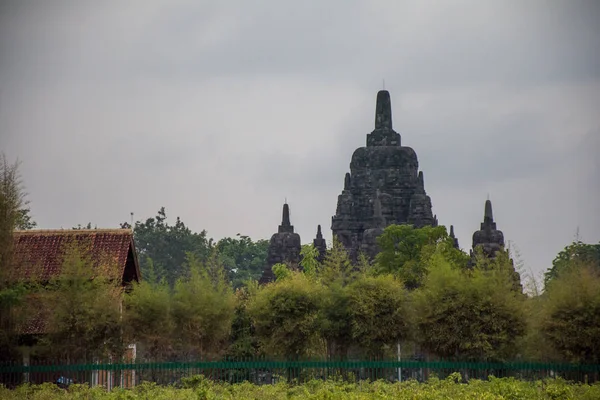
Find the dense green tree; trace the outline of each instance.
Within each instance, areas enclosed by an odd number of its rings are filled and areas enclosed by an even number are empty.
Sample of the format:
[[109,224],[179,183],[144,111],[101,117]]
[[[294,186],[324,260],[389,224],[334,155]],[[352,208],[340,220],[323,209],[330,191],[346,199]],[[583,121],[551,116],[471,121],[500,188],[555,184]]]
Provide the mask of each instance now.
[[238,234],[236,238],[224,238],[218,241],[216,245],[220,258],[231,281],[234,288],[240,287],[247,281],[259,279],[266,263],[267,253],[269,242],[266,240],[259,240],[255,242],[248,236]]
[[524,334],[526,322],[522,295],[514,290],[512,277],[506,267],[488,270],[476,265],[472,270],[459,269],[451,265],[440,251],[431,257],[428,267],[429,272],[424,280],[424,284],[414,293],[417,340],[431,355],[451,360],[479,361],[494,360],[506,360],[515,355],[517,339]]
[[326,342],[328,357],[332,358],[343,359],[347,356],[349,348],[354,341],[352,334],[352,324],[350,306],[350,293],[347,286],[359,277],[362,270],[352,265],[345,249],[341,243],[334,238],[333,248],[328,253],[322,265],[317,263],[317,278],[324,286],[321,296],[320,308],[321,312],[321,323],[320,330]]
[[289,268],[287,264],[283,263],[276,263],[278,264],[274,264],[271,268],[275,277],[275,281],[280,281],[288,278],[292,276],[292,270]]
[[19,227],[19,223],[22,221],[23,211],[26,207],[27,203],[23,186],[19,171],[19,161],[10,164],[3,153],[0,156],[0,273],[4,275],[0,281],[7,281],[6,273],[8,274],[12,266],[13,231]]
[[345,359],[351,346],[354,342],[352,327],[352,317],[350,291],[346,285],[341,281],[333,281],[323,291],[320,304],[321,316],[321,323],[320,330],[326,342],[328,357],[334,359]]
[[319,252],[314,246],[313,244],[308,244],[302,246],[300,254],[301,258],[300,264],[302,271],[305,275],[314,279],[315,278],[320,267],[320,264],[318,260]]
[[356,278],[360,273],[362,271],[352,264],[346,251],[342,243],[334,237],[332,248],[328,252],[324,260],[317,273],[321,282],[326,285],[336,282],[344,286]]
[[544,275],[544,282],[546,287],[549,284],[551,280],[556,279],[561,273],[566,272],[573,266],[578,267],[576,266],[584,265],[596,268],[600,271],[600,243],[596,244],[586,244],[578,240],[567,246],[557,255],[553,261],[552,266]]
[[244,359],[253,358],[261,355],[259,342],[255,332],[253,323],[248,311],[248,305],[252,298],[258,291],[258,285],[257,281],[251,281],[245,286],[237,289],[235,292],[236,301],[234,318],[232,324],[231,335],[229,340],[230,344],[226,355],[235,359]]
[[595,264],[587,264],[577,260],[572,262],[578,264],[569,266],[555,278],[550,281],[541,303],[540,327],[544,337],[562,357],[564,361],[586,363],[600,363],[600,272]]
[[[192,254],[188,254],[187,265],[189,273],[177,280],[174,290],[172,306],[172,314],[175,324],[175,331],[178,341],[180,354],[184,357],[212,357],[222,354],[225,349],[225,343],[228,339],[235,310],[235,299],[232,288],[227,280],[221,266],[217,264],[203,263]],[[214,257],[211,262],[216,262]]]
[[319,313],[322,288],[302,273],[293,271],[288,278],[263,286],[252,298],[248,305],[248,311],[253,321],[257,336],[261,344],[261,349],[267,354],[288,359],[297,359],[321,353],[323,345],[319,332]]
[[410,331],[410,310],[408,294],[402,282],[391,275],[368,276],[364,275],[357,279],[348,286],[349,296],[348,308],[350,315],[352,337],[366,355],[374,357],[382,357],[387,348],[394,347],[397,342],[408,338]]
[[399,277],[409,289],[414,289],[421,285],[423,279],[427,272],[428,261],[432,254],[439,249],[445,254],[446,258],[456,265],[464,267],[467,263],[468,257],[465,253],[453,247],[452,240],[448,235],[445,226],[416,228],[411,225],[390,225],[384,230],[383,234],[379,236],[378,241],[381,251],[376,257],[375,269],[380,273],[393,274]]
[[17,218],[16,229],[21,230],[28,230],[33,229],[37,227],[37,223],[35,222],[30,214],[31,211],[29,207],[24,207],[19,210]]
[[122,340],[121,305],[123,290],[121,283],[121,270],[107,257],[94,263],[84,249],[73,246],[66,251],[60,274],[54,277],[37,294],[42,301],[43,314],[47,323],[46,329],[47,333],[42,342],[47,352],[64,360],[82,362],[91,361],[95,358],[117,357],[121,355],[124,349]]
[[134,228],[134,236],[143,277],[147,271],[149,259],[153,262],[155,270],[159,278],[165,278],[169,285],[173,286],[179,277],[183,276],[187,254],[191,253],[201,261],[207,260],[211,253],[212,241],[207,239],[205,231],[194,233],[177,217],[175,224],[171,226],[167,221],[165,208],[161,207],[155,218],[149,218],[144,222],[136,222]]
[[126,294],[124,304],[124,334],[128,342],[139,344],[138,360],[157,361],[167,359],[173,352],[174,321],[171,314],[172,298],[170,289],[164,280],[160,282],[153,280],[146,280],[134,284],[130,292]]
[[29,215],[29,210],[23,185],[19,172],[19,162],[9,163],[5,155],[0,153],[0,359],[9,359],[15,357],[18,337],[18,327],[25,314],[23,309],[24,305],[23,301],[28,291],[27,286],[14,274],[13,253],[13,234],[15,229],[28,229],[36,226]]
[[479,245],[474,251],[474,257],[473,257],[475,264],[479,269],[489,271],[493,270],[502,271],[508,276],[512,283],[513,290],[518,293],[523,293],[523,288],[520,275],[516,270],[508,249],[499,251],[496,252],[492,258],[485,255],[482,248]]

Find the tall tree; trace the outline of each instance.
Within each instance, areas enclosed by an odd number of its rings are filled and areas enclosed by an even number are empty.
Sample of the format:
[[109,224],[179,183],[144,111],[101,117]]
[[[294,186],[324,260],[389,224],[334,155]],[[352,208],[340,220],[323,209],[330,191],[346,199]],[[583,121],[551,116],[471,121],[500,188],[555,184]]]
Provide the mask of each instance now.
[[21,230],[28,230],[33,229],[37,227],[37,223],[35,222],[30,214],[32,210],[28,207],[20,208],[17,219],[16,229]]
[[414,294],[417,340],[430,354],[444,359],[466,361],[500,361],[509,359],[515,354],[517,341],[525,332],[525,316],[522,295],[514,290],[512,277],[507,268],[485,269],[477,265],[471,270],[459,269],[452,266],[439,251],[432,257],[428,266],[429,273],[425,278],[424,283]]
[[360,269],[357,269],[352,263],[342,243],[335,237],[334,237],[332,249],[327,254],[322,264],[317,272],[319,278],[325,285],[329,285],[330,283],[337,282],[342,285],[345,285],[354,280],[360,274]]
[[21,178],[19,172],[19,162],[17,161],[13,164],[8,163],[5,154],[0,154],[0,273],[7,273],[11,265],[13,241],[13,231],[19,227],[19,224],[22,220],[23,210],[26,206],[25,194]]
[[27,289],[23,282],[17,281],[13,273],[13,233],[15,229],[27,229],[36,225],[30,217],[23,185],[19,172],[19,162],[9,163],[3,152],[0,156],[0,359],[8,359],[16,355],[16,350],[18,334],[17,329],[20,318],[23,314],[20,309],[22,305]]
[[583,265],[598,269],[600,272],[600,243],[596,244],[586,244],[579,240],[577,240],[567,246],[557,255],[553,261],[552,266],[544,275],[544,282],[546,287],[553,279],[556,279],[561,273],[566,272],[571,268]]
[[[219,264],[210,265],[202,262],[190,253],[187,260],[190,275],[179,278],[175,285],[172,306],[172,313],[175,323],[175,331],[179,341],[181,354],[190,357],[210,357],[220,355],[226,351],[225,343],[229,336],[235,310],[235,298],[231,286],[225,278],[222,268]],[[215,263],[215,258],[211,261]]]
[[143,276],[147,271],[151,259],[154,264],[155,271],[161,278],[165,278],[169,285],[173,286],[177,280],[185,273],[185,263],[188,252],[192,254],[201,261],[206,261],[211,253],[212,241],[207,239],[205,230],[199,233],[192,232],[178,216],[174,225],[168,224],[165,208],[161,207],[155,218],[149,218],[144,222],[137,221],[134,227],[134,236]]
[[43,342],[47,345],[46,350],[54,356],[70,361],[82,362],[91,361],[95,358],[117,357],[121,355],[124,349],[122,340],[121,305],[123,290],[121,286],[121,270],[108,258],[95,263],[83,248],[73,246],[67,249],[60,274],[52,278],[48,284],[41,291],[41,298],[46,309],[47,334]]
[[154,361],[167,360],[173,353],[174,322],[172,316],[172,297],[170,289],[164,280],[159,282],[152,279],[133,284],[132,290],[125,295],[124,310],[124,333],[129,342],[136,342],[141,344],[141,353],[137,358],[141,360]]
[[354,341],[352,329],[352,314],[350,308],[350,292],[347,286],[361,276],[362,270],[352,265],[344,246],[334,237],[333,247],[327,254],[322,265],[316,265],[317,278],[324,286],[321,297],[320,307],[321,311],[321,323],[320,330],[326,342],[328,358],[346,359],[349,350]]
[[319,332],[319,316],[321,292],[321,287],[312,280],[300,272],[292,271],[289,277],[264,286],[253,297],[248,305],[248,310],[254,324],[263,351],[267,354],[288,359],[296,359],[306,357],[320,352],[322,348],[321,338]]
[[386,348],[393,348],[398,341],[408,338],[410,331],[410,318],[409,299],[406,290],[401,281],[390,275],[382,275],[378,276],[363,276],[349,285],[349,306],[352,332],[352,336],[354,340],[368,356],[380,357],[384,355]]
[[387,227],[377,240],[380,247],[380,252],[376,257],[376,270],[380,273],[393,274],[399,277],[409,289],[414,289],[421,285],[423,279],[427,272],[428,260],[439,246],[445,254],[447,259],[461,266],[466,266],[468,256],[460,250],[453,247],[453,243],[444,226],[415,228],[411,225],[391,225]]
[[246,282],[250,280],[258,280],[266,263],[267,253],[269,242],[266,240],[258,240],[255,242],[248,236],[238,234],[236,238],[231,238],[227,237],[218,241],[216,245],[220,258],[231,281],[234,288],[239,288]]
[[600,309],[600,272],[595,265],[584,264],[580,261],[575,260],[571,262],[581,265],[573,265],[567,268],[555,278],[550,281],[542,301],[540,327],[544,336],[566,361],[584,363],[600,363]]
[[229,341],[230,344],[226,356],[238,359],[243,359],[254,358],[262,354],[260,350],[260,344],[256,335],[254,325],[248,311],[248,305],[259,290],[258,281],[251,281],[246,286],[239,288],[235,291],[236,302],[235,311],[235,315],[232,323],[231,334]]

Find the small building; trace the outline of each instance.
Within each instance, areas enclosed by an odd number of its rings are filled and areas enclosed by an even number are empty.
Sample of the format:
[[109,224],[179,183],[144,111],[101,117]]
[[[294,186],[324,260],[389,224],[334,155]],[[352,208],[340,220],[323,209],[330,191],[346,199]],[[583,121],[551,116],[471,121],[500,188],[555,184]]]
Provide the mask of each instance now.
[[[139,282],[141,278],[140,270],[131,229],[75,229],[71,230],[37,230],[15,231],[13,239],[11,279],[33,282],[43,285],[60,275],[66,253],[72,245],[84,251],[88,259],[96,266],[108,263],[118,268],[122,286],[127,288],[134,282]],[[18,331],[20,339],[24,365],[30,365],[31,350],[37,341],[47,333],[45,312],[40,308],[39,312],[27,318]],[[127,382],[136,382],[133,370],[115,377],[111,371],[92,371],[90,384],[103,385],[110,389],[117,378],[120,386],[128,386]],[[124,362],[134,362],[136,348],[133,344],[128,346]],[[23,376],[25,381],[36,382],[35,376]],[[101,267],[96,271],[103,271]]]

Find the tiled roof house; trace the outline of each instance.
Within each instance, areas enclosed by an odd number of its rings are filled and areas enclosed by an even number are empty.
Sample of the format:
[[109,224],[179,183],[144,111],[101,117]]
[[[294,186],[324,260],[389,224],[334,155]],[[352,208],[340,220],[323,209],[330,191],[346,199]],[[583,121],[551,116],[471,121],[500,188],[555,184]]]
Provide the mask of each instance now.
[[13,273],[20,279],[33,279],[39,281],[46,281],[60,274],[64,256],[70,245],[75,244],[79,248],[85,251],[94,263],[100,263],[108,259],[118,265],[122,272],[122,283],[126,285],[134,281],[140,281],[140,271],[134,244],[132,231],[128,229],[90,229],[88,230],[31,230],[14,232],[13,260],[15,268]]
[[[133,232],[129,229],[94,229],[92,230],[31,230],[14,232],[13,249],[13,267],[11,275],[13,279],[28,280],[44,283],[60,275],[64,258],[69,248],[74,245],[87,256],[89,260],[97,266],[103,263],[109,263],[119,268],[122,286],[126,286],[133,282],[139,282],[141,276],[133,239]],[[27,335],[37,335],[46,333],[45,320],[42,306],[36,315],[29,318],[21,329],[21,333]]]
[[[83,230],[37,230],[15,231],[13,237],[11,279],[15,279],[38,282],[44,284],[60,275],[63,263],[69,249],[74,245],[96,268],[107,265],[118,267],[122,285],[126,286],[141,279],[140,270],[135,249],[132,229],[85,229]],[[31,348],[27,346],[34,345],[36,337],[47,333],[46,320],[47,305],[40,305],[35,313],[27,317],[19,331],[25,340],[21,349],[24,365],[30,365]],[[114,380],[121,380],[124,387],[131,387],[135,381],[134,371],[115,373],[109,371],[91,371],[92,382],[97,385],[103,385],[108,388],[112,387]],[[129,362],[135,362],[136,344],[131,344],[126,351],[125,360]],[[23,374],[23,381],[42,383],[45,378],[32,374]],[[103,268],[98,268],[94,270],[102,272]]]

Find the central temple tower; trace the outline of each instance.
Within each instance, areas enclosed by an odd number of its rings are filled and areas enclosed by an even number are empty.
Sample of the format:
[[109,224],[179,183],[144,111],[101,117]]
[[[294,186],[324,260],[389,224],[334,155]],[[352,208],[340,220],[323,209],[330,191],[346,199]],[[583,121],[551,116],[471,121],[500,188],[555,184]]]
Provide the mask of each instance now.
[[375,245],[372,237],[364,238],[365,231],[372,233],[374,229],[382,229],[382,220],[386,226],[392,224],[413,224],[416,228],[428,225],[437,226],[437,218],[433,216],[431,201],[425,192],[423,172],[418,171],[418,162],[416,153],[412,148],[401,146],[401,137],[392,127],[392,116],[390,95],[388,91],[382,90],[377,93],[375,120],[375,129],[367,135],[366,146],[356,149],[350,162],[350,173],[346,173],[343,192],[338,196],[336,214],[332,218],[332,229],[334,237],[338,238],[347,249],[352,260],[356,260],[360,251],[377,254],[366,247]]

